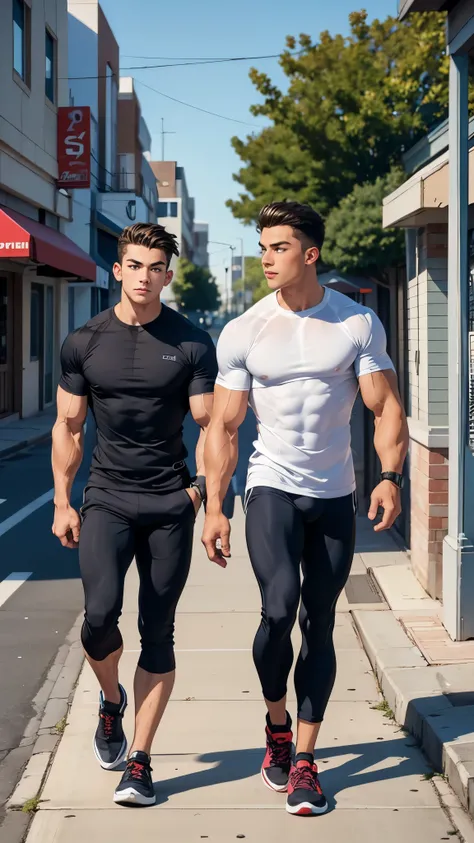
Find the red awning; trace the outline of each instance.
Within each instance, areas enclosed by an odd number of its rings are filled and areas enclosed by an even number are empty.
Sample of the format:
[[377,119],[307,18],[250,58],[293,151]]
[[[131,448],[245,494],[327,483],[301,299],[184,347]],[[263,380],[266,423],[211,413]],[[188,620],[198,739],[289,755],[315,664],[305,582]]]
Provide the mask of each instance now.
[[96,282],[96,265],[92,258],[65,235],[56,230],[44,225],[10,209],[0,209],[0,259],[30,258],[38,263],[51,267],[64,275],[82,278]]

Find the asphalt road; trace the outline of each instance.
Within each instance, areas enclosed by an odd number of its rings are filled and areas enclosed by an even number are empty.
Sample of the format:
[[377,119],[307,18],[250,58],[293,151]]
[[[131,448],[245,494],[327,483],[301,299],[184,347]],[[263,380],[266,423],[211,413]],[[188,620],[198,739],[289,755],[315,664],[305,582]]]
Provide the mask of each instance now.
[[[0,460],[0,546],[0,838],[4,815],[3,806],[13,790],[29,755],[29,749],[19,746],[28,723],[35,714],[32,702],[42,685],[59,649],[82,609],[83,594],[79,574],[77,551],[63,549],[51,532],[53,507],[50,499],[31,512],[36,501],[51,490],[50,443],[46,442]],[[256,429],[251,412],[241,428],[239,465],[226,504],[227,514],[232,515],[234,493],[243,494],[246,469]],[[87,429],[84,460],[75,482],[72,499],[73,505],[80,506],[95,437],[95,427],[90,422]],[[192,474],[195,470],[194,449],[199,430],[188,415],[185,424],[185,440],[189,453],[188,464]],[[29,575],[13,594],[2,603],[2,589],[7,578],[14,576],[14,585],[18,584]],[[3,533],[2,525],[14,515],[22,520]]]

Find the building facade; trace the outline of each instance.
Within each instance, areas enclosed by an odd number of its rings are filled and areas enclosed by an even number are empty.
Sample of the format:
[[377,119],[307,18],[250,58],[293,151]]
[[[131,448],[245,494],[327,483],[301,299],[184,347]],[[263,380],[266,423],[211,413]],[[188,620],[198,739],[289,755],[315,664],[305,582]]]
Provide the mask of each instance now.
[[72,219],[72,201],[68,191],[58,188],[58,108],[68,105],[68,21],[66,0],[51,0],[47,4],[26,0],[13,0],[2,6],[2,26],[0,30],[0,135],[0,417],[12,415],[29,416],[53,404],[58,375],[59,349],[68,329],[68,283],[96,283],[96,266],[86,250],[67,237],[67,223]]
[[97,264],[97,281],[87,289],[77,286],[71,288],[69,296],[69,328],[73,329],[101,310],[116,303],[121,293],[111,270],[117,256],[117,240],[123,228],[136,222],[151,222],[156,220],[157,193],[155,179],[147,159],[151,150],[151,138],[142,114],[133,79],[119,76],[119,46],[99,3],[92,0],[86,4],[78,0],[69,0],[69,91],[71,105],[91,107],[91,186],[89,191],[73,190],[73,218],[70,224],[70,235],[92,254]]
[[474,48],[474,0],[454,2],[431,2],[427,0],[401,0],[400,17],[423,11],[448,11],[447,44],[450,61],[449,123],[438,127],[406,155],[407,166],[416,173],[384,202],[384,225],[406,228],[407,259],[408,409],[411,445],[410,450],[412,560],[415,572],[429,593],[443,601],[443,621],[452,639],[463,640],[474,636],[474,290],[469,246],[474,242],[474,182],[469,173],[473,128],[468,119],[468,96],[469,60]]
[[[195,241],[194,228],[195,202],[189,195],[184,168],[180,166],[174,161],[150,161],[156,181],[159,198],[158,205],[158,223],[165,226],[167,230],[176,235],[181,257],[190,261],[194,262],[194,245]],[[174,305],[173,288],[172,284],[164,290],[164,299],[169,305]],[[174,257],[171,263],[171,268],[175,273],[178,263]]]
[[208,223],[195,221],[193,228],[193,261],[195,264],[204,268],[209,268],[209,255],[208,251],[209,239],[209,227]]

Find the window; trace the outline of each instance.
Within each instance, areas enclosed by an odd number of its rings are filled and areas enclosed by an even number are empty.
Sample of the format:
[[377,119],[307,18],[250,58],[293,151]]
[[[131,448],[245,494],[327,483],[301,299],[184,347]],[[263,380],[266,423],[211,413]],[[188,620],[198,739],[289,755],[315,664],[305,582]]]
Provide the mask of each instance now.
[[169,204],[169,216],[171,217],[175,217],[175,219],[178,215],[178,206],[177,202],[172,202],[170,203]]
[[56,95],[56,80],[55,57],[55,40],[48,30],[46,30],[45,37],[45,94],[52,103],[55,103]]
[[35,361],[39,360],[41,351],[42,333],[42,324],[43,318],[42,307],[43,301],[42,297],[43,291],[41,286],[37,284],[31,284],[30,314],[30,360]]
[[157,216],[160,217],[167,217],[168,215],[168,203],[164,202],[158,202],[158,209]]
[[29,86],[30,82],[30,55],[29,51],[30,47],[30,7],[22,0],[13,0],[13,66],[15,71],[22,80]]
[[8,355],[8,283],[6,278],[0,278],[0,366],[9,364]]

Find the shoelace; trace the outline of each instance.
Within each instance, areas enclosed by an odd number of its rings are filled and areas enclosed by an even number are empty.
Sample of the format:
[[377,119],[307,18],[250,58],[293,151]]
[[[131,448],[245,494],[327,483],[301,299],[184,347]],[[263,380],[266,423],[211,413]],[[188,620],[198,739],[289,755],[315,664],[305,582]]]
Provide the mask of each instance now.
[[127,778],[143,782],[147,782],[147,772],[152,770],[152,768],[140,762],[139,762],[133,760],[128,762],[127,767]]
[[104,738],[108,739],[113,736],[113,731],[115,720],[115,715],[110,714],[106,712],[100,712],[100,718],[102,719],[104,727]]
[[271,734],[268,734],[268,739],[271,761],[272,766],[282,766],[289,765],[291,756],[291,745],[290,741],[284,740],[277,741]]
[[319,793],[322,793],[316,770],[308,765],[301,765],[303,766],[293,768],[291,772],[291,783],[294,789],[302,789],[313,790]]

